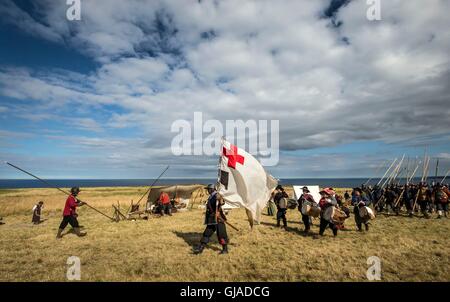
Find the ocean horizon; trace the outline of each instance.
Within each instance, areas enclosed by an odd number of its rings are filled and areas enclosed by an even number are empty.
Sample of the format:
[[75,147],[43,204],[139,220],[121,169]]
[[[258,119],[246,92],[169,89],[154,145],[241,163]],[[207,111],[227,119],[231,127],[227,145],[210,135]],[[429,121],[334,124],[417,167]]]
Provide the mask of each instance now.
[[[128,187],[149,186],[153,183],[155,179],[45,179],[51,186],[58,187],[71,187],[75,186],[84,187]],[[280,178],[278,182],[282,185],[318,185],[322,187],[351,188],[359,186],[367,182],[369,178]],[[44,188],[50,188],[39,180],[31,179],[0,179],[0,189]],[[204,184],[213,183],[217,180],[214,178],[164,178],[158,180],[154,186],[198,184]],[[373,185],[377,184],[380,178],[373,178],[366,185]],[[429,177],[428,182],[430,183],[434,181],[434,177]],[[416,178],[412,182],[418,182],[421,178]],[[436,178],[439,182],[443,177],[439,176]],[[404,183],[405,179],[401,178],[399,183]]]

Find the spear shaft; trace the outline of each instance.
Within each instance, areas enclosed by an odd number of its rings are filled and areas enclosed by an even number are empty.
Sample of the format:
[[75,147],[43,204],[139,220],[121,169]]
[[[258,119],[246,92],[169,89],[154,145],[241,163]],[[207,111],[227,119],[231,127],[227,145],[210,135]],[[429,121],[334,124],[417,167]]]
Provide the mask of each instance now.
[[[71,195],[69,192],[50,184],[50,183],[43,179],[19,167],[8,162],[6,162],[4,163],[26,174],[31,176],[36,179],[44,183],[48,186],[54,189],[58,190],[63,193],[70,196]],[[86,206],[92,209],[102,215],[112,220],[112,221],[116,221],[111,217],[104,213],[93,207],[87,203],[81,200],[77,199],[77,201],[83,202]]]

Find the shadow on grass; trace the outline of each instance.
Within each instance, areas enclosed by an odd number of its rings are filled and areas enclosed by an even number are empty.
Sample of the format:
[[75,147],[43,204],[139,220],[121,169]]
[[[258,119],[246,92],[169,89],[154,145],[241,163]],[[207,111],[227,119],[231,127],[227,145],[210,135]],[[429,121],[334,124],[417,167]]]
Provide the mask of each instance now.
[[[313,237],[317,235],[318,235],[318,233],[310,231],[308,234],[304,233],[303,228],[303,224],[299,224],[302,226],[302,229],[290,227],[288,226],[286,229],[287,232],[293,232],[304,237]],[[338,232],[354,232],[354,230],[350,228],[346,227],[339,229]],[[263,225],[272,226],[270,227],[278,228],[275,223],[262,222],[259,224]],[[313,225],[311,225],[311,229],[315,228],[319,229],[319,225],[317,224]]]
[[[302,236],[308,236],[302,231],[304,230],[300,230],[296,227],[290,227],[288,221],[288,226],[284,229],[288,232],[292,232]],[[269,226],[276,228],[284,228],[282,227],[277,227],[276,223],[261,222],[260,225],[264,225]]]
[[[74,229],[73,228],[69,228],[69,230],[68,231],[61,234],[62,237],[65,237],[67,235],[72,234],[76,236],[77,236]],[[80,230],[85,228],[84,227],[84,226],[81,225],[79,226]]]
[[[200,240],[202,236],[202,233],[188,232],[182,232],[174,231],[173,233],[178,237],[183,239],[187,244],[193,248],[197,247],[200,243]],[[207,244],[206,248],[216,251],[222,250],[215,246],[212,246],[211,243],[214,244],[218,243],[216,235],[213,235],[212,239],[208,245]]]

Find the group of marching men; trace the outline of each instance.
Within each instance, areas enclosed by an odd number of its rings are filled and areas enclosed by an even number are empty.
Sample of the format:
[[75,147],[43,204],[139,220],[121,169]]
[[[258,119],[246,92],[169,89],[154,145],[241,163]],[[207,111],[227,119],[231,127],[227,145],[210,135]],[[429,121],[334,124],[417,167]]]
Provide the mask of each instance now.
[[[429,186],[425,181],[418,184],[397,185],[393,184],[384,188],[377,186],[372,187],[363,185],[352,190],[351,195],[346,191],[343,197],[339,195],[331,188],[325,188],[320,191],[321,198],[317,203],[306,186],[302,188],[302,193],[297,201],[290,199],[282,186],[278,185],[273,193],[268,205],[268,214],[273,215],[273,206],[277,208],[276,219],[278,228],[283,221],[283,227],[287,229],[286,213],[288,208],[299,208],[304,226],[304,234],[309,235],[312,223],[312,217],[320,217],[319,235],[323,236],[326,229],[330,228],[336,237],[339,229],[343,229],[345,220],[350,217],[350,205],[352,205],[354,217],[358,231],[369,230],[369,221],[375,218],[375,212],[393,211],[396,215],[400,215],[400,211],[405,205],[408,216],[413,217],[415,212],[420,211],[425,218],[430,218],[433,213],[437,212],[437,218],[448,217],[450,193],[449,186],[439,183]],[[198,246],[194,247],[194,253],[199,254],[203,252],[213,234],[217,234],[218,240],[222,247],[220,254],[228,254],[228,237],[226,229],[227,219],[222,209],[225,202],[217,192],[214,185],[210,184],[205,189],[210,193],[206,204],[205,219],[204,223],[206,226]],[[75,234],[81,237],[87,234],[80,229],[77,217],[76,208],[85,204],[77,198],[81,188],[73,187],[70,196],[67,198],[63,212],[63,218],[57,232],[57,239],[62,238],[62,232],[69,223],[72,227]],[[33,209],[33,223],[38,224],[41,220],[41,212],[44,202],[39,202]],[[167,205],[168,196],[160,195],[161,205]],[[320,238],[315,234],[312,238]]]
[[387,211],[389,213],[394,212],[397,216],[404,205],[408,215],[413,218],[415,212],[419,212],[426,218],[431,218],[432,213],[437,213],[437,218],[448,217],[450,193],[448,184],[434,183],[430,185],[426,182],[421,182],[418,184],[404,184],[406,185],[393,184],[384,188],[377,186],[373,187],[368,187],[362,186],[362,190],[365,198],[373,201],[373,205],[377,212]]
[[[352,190],[351,195],[346,191],[343,197],[339,195],[331,188],[325,188],[320,191],[321,199],[317,202],[310,193],[308,187],[303,187],[301,195],[297,201],[290,199],[282,186],[277,186],[268,205],[268,214],[273,215],[276,209],[277,228],[283,223],[283,227],[287,228],[286,212],[288,208],[298,208],[301,214],[305,235],[309,234],[312,222],[312,217],[320,217],[319,235],[323,235],[326,229],[330,228],[336,237],[339,229],[343,229],[345,220],[350,217],[350,205],[352,205],[354,217],[358,231],[363,231],[363,226],[368,232],[370,220],[375,218],[375,213],[392,212],[398,215],[404,206],[409,217],[413,217],[415,212],[421,212],[424,218],[431,218],[432,213],[437,213],[437,218],[448,217],[450,194],[449,186],[439,183],[428,185],[425,181],[418,184],[392,184],[384,188],[377,186],[372,187],[363,185]],[[319,238],[315,234],[312,238]]]

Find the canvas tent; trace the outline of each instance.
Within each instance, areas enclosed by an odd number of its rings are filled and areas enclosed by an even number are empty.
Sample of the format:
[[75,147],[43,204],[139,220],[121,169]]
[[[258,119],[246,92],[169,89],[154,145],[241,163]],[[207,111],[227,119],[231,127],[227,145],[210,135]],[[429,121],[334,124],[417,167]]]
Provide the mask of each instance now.
[[146,209],[148,210],[152,208],[157,202],[161,193],[164,192],[168,194],[171,200],[175,200],[175,204],[178,209],[187,209],[192,199],[198,197],[197,193],[193,194],[195,192],[199,189],[203,190],[204,185],[178,185],[174,186],[167,186],[152,188],[149,193],[147,200],[147,204]]
[[[197,203],[203,208],[208,197],[208,194],[205,189],[205,185],[177,185],[175,186],[167,186],[152,188],[148,195],[146,209],[149,210],[154,206],[155,206],[160,196],[161,192],[166,192],[169,196],[171,200],[174,199],[176,203],[176,207],[179,209],[188,209],[191,202]],[[226,203],[222,208],[227,211],[236,208],[240,207]]]
[[321,198],[321,195],[319,194],[320,190],[319,186],[317,185],[295,185],[293,186],[294,192],[294,196],[297,201],[303,192],[302,189],[304,186],[308,187],[308,188],[316,203],[320,203],[319,202]]

